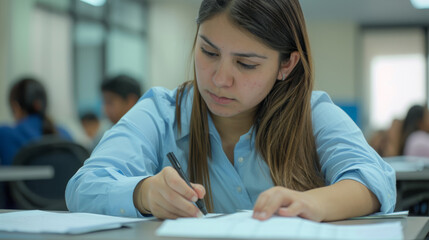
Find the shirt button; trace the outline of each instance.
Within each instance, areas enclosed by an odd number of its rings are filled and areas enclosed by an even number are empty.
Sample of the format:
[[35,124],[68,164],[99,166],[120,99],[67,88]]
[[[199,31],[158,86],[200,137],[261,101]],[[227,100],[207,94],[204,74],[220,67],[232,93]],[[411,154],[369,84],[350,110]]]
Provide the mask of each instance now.
[[120,209],[120,213],[123,214],[125,214],[125,210],[124,209]]
[[243,157],[239,157],[238,160],[239,163],[241,163],[245,160],[244,159]]
[[238,187],[236,188],[238,193],[241,193],[242,192],[242,188],[240,187]]

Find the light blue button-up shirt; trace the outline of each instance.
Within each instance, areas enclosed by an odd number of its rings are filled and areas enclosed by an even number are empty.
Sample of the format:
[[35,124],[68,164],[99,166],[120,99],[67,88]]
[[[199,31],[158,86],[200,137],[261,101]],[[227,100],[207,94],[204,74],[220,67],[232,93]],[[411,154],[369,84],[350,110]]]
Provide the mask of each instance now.
[[[171,91],[163,88],[152,88],[139,101],[120,121],[107,132],[84,165],[69,181],[66,191],[66,200],[69,210],[75,212],[88,212],[120,216],[137,217],[141,215],[133,203],[133,191],[140,180],[156,174],[171,164],[165,155],[169,152],[174,152],[186,173],[189,148],[189,127],[193,93],[185,94],[183,98],[181,118],[182,130],[179,135],[175,116],[176,90]],[[382,212],[391,212],[394,208],[396,199],[395,172],[367,143],[361,131],[347,115],[331,101],[325,92],[313,92],[311,101],[313,129],[316,142],[316,146],[326,184],[330,185],[345,179],[353,179],[367,186],[379,199]],[[223,150],[220,137],[210,117],[209,118],[209,133],[212,149],[212,159],[209,163],[209,171],[215,212],[231,213],[241,209],[252,209],[259,194],[273,186],[268,167],[254,147],[254,135],[251,131],[241,136],[234,150],[234,165],[232,165]]]

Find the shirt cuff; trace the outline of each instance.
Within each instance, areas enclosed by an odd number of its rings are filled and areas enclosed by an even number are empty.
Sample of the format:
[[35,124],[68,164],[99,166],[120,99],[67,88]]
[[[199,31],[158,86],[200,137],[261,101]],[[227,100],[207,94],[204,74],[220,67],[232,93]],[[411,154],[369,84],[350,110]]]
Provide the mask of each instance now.
[[137,185],[142,179],[147,178],[139,176],[140,177],[125,177],[115,182],[114,186],[109,189],[109,203],[108,201],[110,211],[109,215],[125,217],[147,217],[152,215],[144,215],[140,213],[138,209],[134,206],[133,197],[134,190]]
[[390,213],[394,211],[396,200],[396,187],[394,184],[393,190],[391,184],[384,179],[381,179],[371,175],[372,174],[365,174],[359,170],[353,170],[345,173],[335,182],[348,179],[356,181],[362,184],[366,187],[376,196],[380,203],[380,212],[385,213]]

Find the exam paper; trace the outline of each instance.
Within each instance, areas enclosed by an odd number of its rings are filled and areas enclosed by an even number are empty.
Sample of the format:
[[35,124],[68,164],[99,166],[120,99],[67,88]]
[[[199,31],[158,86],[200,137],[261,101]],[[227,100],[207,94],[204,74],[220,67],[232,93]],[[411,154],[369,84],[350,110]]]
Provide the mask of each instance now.
[[125,224],[144,220],[146,219],[129,218],[117,217],[104,215],[85,213],[59,213],[36,210],[31,210],[29,211],[23,211],[4,213],[0,214],[0,231],[24,232],[27,233],[49,233],[72,234],[78,234],[101,230],[119,228]]
[[156,233],[158,236],[196,238],[217,238],[274,239],[278,238],[287,239],[339,239],[343,240],[354,239],[403,240],[402,226],[399,221],[397,222],[360,225],[337,225],[325,223],[319,223],[299,218],[291,218],[275,216],[265,221],[261,221],[251,218],[252,212],[240,212],[233,214],[219,217],[198,219],[194,218],[180,218],[176,220],[167,220],[157,229]]

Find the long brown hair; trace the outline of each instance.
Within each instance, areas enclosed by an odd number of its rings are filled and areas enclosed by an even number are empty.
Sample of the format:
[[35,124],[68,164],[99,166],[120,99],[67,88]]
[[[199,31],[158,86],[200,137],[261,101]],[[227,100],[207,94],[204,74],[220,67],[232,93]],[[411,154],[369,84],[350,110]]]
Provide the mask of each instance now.
[[413,133],[419,130],[422,130],[420,126],[424,118],[425,112],[427,108],[427,106],[415,105],[413,105],[408,111],[406,116],[403,122],[401,131],[400,135],[399,146],[399,154],[402,155],[404,154],[404,150],[408,137]]
[[[268,164],[271,177],[275,185],[282,186],[301,191],[324,186],[324,182],[316,150],[312,128],[311,109],[311,94],[313,87],[313,69],[308,38],[303,14],[298,0],[203,0],[197,19],[198,28],[201,23],[221,13],[226,13],[231,22],[251,33],[268,46],[280,53],[279,66],[281,62],[288,61],[292,52],[299,52],[300,60],[285,81],[277,81],[268,95],[259,105],[254,124],[255,144],[257,150]],[[191,115],[190,132],[189,174],[192,182],[203,184],[207,190],[206,203],[209,211],[213,211],[213,203],[209,177],[208,162],[211,157],[211,150],[208,132],[208,113],[207,106],[200,94],[195,80],[185,83],[179,87],[176,104],[176,116],[178,120],[180,132],[180,107],[183,94],[193,85],[194,91],[193,106]]]

